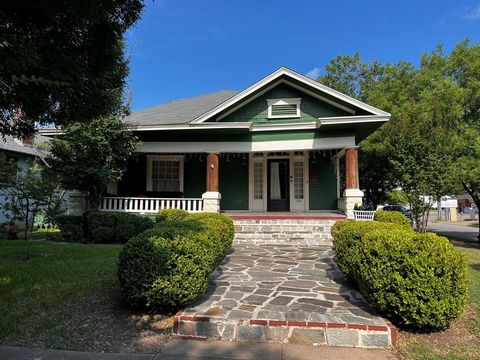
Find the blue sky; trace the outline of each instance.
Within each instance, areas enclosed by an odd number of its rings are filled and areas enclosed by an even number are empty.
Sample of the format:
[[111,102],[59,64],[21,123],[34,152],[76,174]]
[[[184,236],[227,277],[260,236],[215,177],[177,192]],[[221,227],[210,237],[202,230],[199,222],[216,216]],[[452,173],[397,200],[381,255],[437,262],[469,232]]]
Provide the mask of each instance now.
[[353,54],[358,51],[366,61],[377,60],[384,62],[394,62],[404,60],[416,63],[423,52],[432,50],[437,44],[442,43],[447,51],[451,50],[457,41],[468,38],[475,42],[480,41],[480,0],[339,0],[335,1],[313,0],[280,1],[266,0],[204,0],[200,1],[172,0],[145,0],[146,8],[139,23],[127,33],[128,54],[131,68],[129,79],[133,110],[163,103],[180,98],[184,98],[224,89],[242,90],[279,67],[286,66],[301,73],[316,76],[332,57],[342,54]]

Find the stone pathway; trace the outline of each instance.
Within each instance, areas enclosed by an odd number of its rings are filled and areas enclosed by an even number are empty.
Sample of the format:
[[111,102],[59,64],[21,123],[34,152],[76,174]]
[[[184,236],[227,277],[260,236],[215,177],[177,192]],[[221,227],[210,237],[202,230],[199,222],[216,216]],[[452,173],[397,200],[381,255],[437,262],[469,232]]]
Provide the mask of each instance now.
[[177,314],[174,332],[177,336],[186,337],[245,341],[268,341],[310,344],[322,344],[344,346],[379,347],[389,347],[395,339],[396,332],[392,325],[377,315],[359,293],[348,284],[332,258],[333,251],[330,245],[306,247],[282,245],[237,245],[212,275],[210,284],[205,294],[197,303]]

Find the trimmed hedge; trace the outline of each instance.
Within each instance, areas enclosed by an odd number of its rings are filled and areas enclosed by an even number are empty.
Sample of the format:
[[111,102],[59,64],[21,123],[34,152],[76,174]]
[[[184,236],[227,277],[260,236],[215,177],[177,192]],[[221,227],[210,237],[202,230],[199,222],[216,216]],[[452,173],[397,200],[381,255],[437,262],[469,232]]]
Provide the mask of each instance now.
[[86,236],[90,241],[98,243],[125,243],[131,238],[139,234],[152,227],[154,224],[150,218],[142,216],[125,213],[105,212],[88,212],[85,217],[85,222]]
[[164,210],[160,210],[156,217],[156,222],[158,223],[166,221],[173,222],[177,221],[181,221],[188,217],[189,213],[187,211],[179,209],[162,209]]
[[379,222],[392,223],[411,227],[411,225],[410,221],[406,216],[401,213],[397,211],[388,211],[380,210],[375,212],[374,220]]
[[57,226],[61,231],[62,236],[65,241],[70,242],[79,242],[84,239],[83,228],[83,217],[74,215],[60,215],[55,218],[55,222]]
[[221,214],[202,214],[190,215],[182,220],[166,220],[130,240],[120,252],[118,264],[118,276],[125,301],[132,307],[145,307],[173,311],[186,306],[201,296],[204,292],[208,283],[209,274],[214,270],[230,248],[233,240],[233,223],[231,219]]
[[446,329],[452,321],[458,318],[464,308],[467,291],[466,262],[465,257],[457,252],[447,239],[433,234],[418,234],[402,225],[390,223],[343,221],[334,225],[332,232],[337,264],[347,277],[357,283],[364,297],[381,312],[399,325],[412,329],[426,331]]

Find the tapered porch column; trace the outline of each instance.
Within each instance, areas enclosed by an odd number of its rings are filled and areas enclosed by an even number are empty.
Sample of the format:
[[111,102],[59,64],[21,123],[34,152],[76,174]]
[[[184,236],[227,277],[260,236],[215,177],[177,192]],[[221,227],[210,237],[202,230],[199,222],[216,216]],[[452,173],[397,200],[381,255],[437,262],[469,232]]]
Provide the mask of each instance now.
[[345,174],[346,178],[345,181],[346,187],[343,195],[344,199],[344,210],[346,214],[348,219],[353,219],[354,215],[353,211],[356,205],[361,206],[362,205],[363,193],[359,188],[358,154],[357,148],[350,148],[345,150]]
[[208,212],[220,212],[220,203],[221,195],[219,192],[219,153],[211,153],[207,155],[206,170],[206,192],[202,195],[203,203],[203,211]]

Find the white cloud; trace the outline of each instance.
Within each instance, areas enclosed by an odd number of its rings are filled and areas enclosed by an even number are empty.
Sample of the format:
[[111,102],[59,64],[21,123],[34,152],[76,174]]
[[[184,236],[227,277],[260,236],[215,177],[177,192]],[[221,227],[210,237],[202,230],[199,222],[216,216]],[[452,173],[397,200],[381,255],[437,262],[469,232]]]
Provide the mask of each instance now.
[[321,72],[320,68],[316,67],[306,73],[306,76],[312,79],[316,80],[320,76]]
[[465,9],[462,15],[463,18],[471,20],[480,20],[480,4],[479,4],[476,6],[469,7]]

